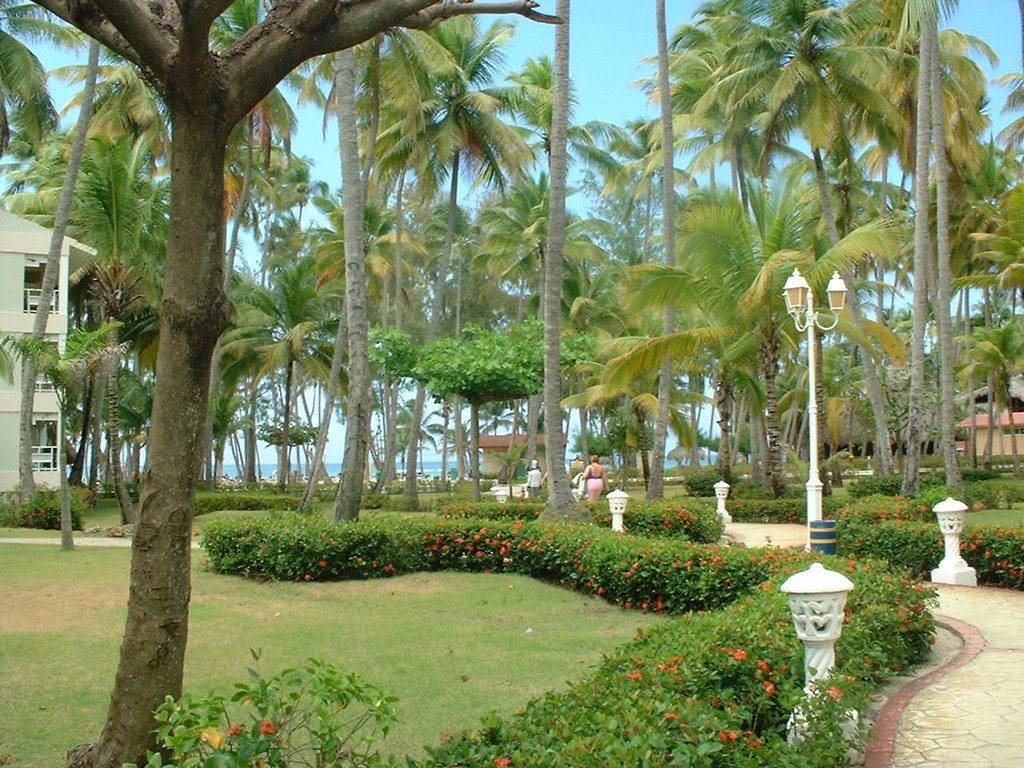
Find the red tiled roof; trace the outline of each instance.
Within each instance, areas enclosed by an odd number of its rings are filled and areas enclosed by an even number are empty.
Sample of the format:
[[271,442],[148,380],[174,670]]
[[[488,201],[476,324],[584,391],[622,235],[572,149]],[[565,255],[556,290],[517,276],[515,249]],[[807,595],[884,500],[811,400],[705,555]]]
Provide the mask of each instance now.
[[[976,428],[988,428],[990,423],[988,413],[980,413],[962,420],[955,425],[956,428],[965,429],[971,428],[973,419]],[[997,416],[997,426],[1001,427],[1010,425],[1010,421],[1009,414],[1004,411]],[[1024,426],[1024,412],[1019,411],[1013,413],[1013,424]]]

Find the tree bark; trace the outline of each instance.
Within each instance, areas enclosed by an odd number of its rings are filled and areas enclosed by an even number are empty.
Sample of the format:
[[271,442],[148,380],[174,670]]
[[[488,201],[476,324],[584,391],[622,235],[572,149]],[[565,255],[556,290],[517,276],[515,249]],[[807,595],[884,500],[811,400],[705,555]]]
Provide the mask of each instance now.
[[[348,352],[349,390],[347,408],[346,436],[341,478],[334,507],[333,520],[357,520],[361,500],[370,427],[370,377],[368,353],[368,332],[367,285],[363,231],[365,201],[360,172],[355,100],[356,80],[354,49],[337,52],[336,80],[339,86],[339,122],[342,127],[342,191],[345,220],[346,286],[345,294]],[[418,430],[419,424],[413,424],[413,431]]]
[[[672,105],[669,84],[669,67],[665,9],[665,0],[656,0],[656,15],[658,62],[658,79],[663,160],[662,169],[662,225],[666,265],[673,268],[676,264],[675,243],[675,229],[674,146]],[[655,414],[652,458],[646,496],[647,500],[660,499],[664,494],[664,474],[670,402],[674,382],[673,361],[666,358],[660,366],[659,375],[657,409]],[[675,307],[670,305],[665,308],[663,334],[672,334],[675,329]]]
[[179,108],[174,125],[172,143],[171,220],[160,321],[160,337],[148,461],[141,491],[139,521],[133,539],[130,595],[123,642],[107,720],[99,740],[86,751],[77,751],[70,760],[95,768],[119,768],[125,762],[145,763],[147,749],[153,749],[154,710],[167,695],[180,696],[187,631],[195,480],[200,467],[209,391],[209,368],[214,344],[227,323],[228,310],[223,288],[223,174],[226,131],[215,127],[222,122],[202,112],[187,118]]
[[905,496],[914,496],[919,492],[921,444],[925,374],[924,342],[928,308],[926,277],[931,254],[931,244],[929,228],[930,201],[929,178],[930,132],[930,106],[929,60],[934,50],[926,38],[935,33],[935,26],[924,19],[921,31],[917,113],[916,118],[914,187],[915,203],[915,224],[913,265],[915,277],[911,353],[911,374],[905,437],[905,460],[903,481],[901,491]]
[[952,299],[951,256],[949,232],[950,219],[949,202],[949,171],[946,152],[945,114],[938,61],[937,19],[934,34],[929,34],[928,41],[933,48],[929,60],[929,80],[931,92],[931,112],[935,159],[936,194],[937,298],[934,309],[936,316],[940,353],[939,383],[940,387],[940,440],[946,475],[946,486],[952,489],[961,489],[963,484],[955,442],[955,427],[956,419],[954,369],[956,365],[955,346],[950,307]]
[[559,435],[561,420],[562,380],[560,350],[561,328],[562,269],[566,218],[565,206],[567,165],[566,145],[569,107],[570,20],[571,0],[557,0],[556,9],[563,22],[556,30],[552,96],[553,100],[549,163],[550,189],[547,238],[545,252],[542,297],[544,324],[544,402],[546,445],[546,465],[549,493],[543,516],[554,519],[570,519],[582,516],[582,509],[572,495],[565,468],[565,447]]

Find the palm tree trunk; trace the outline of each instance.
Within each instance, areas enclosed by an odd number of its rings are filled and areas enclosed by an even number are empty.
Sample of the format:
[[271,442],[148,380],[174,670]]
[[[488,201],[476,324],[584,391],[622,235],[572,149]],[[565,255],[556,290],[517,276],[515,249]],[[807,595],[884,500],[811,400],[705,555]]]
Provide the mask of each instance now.
[[[82,161],[89,123],[92,115],[99,62],[100,43],[92,39],[89,46],[86,77],[66,174],[63,182],[42,279],[39,302],[33,321],[31,338],[40,339],[44,337],[54,292],[58,282],[61,252],[69,218],[76,183]],[[28,502],[36,492],[32,464],[32,420],[36,379],[35,361],[28,355],[22,359],[22,383],[20,414],[20,440],[19,465],[20,497],[22,503]]]
[[[566,147],[569,107],[570,18],[571,0],[557,0],[556,11],[563,22],[556,27],[552,96],[553,100],[549,163],[550,189],[547,238],[545,252],[542,297],[544,324],[544,405],[546,432],[558,429],[561,421],[562,377],[560,353],[562,284],[561,278],[566,220],[566,188],[567,160]],[[546,442],[546,465],[549,493],[544,515],[553,519],[568,519],[582,514],[582,509],[573,497],[565,470],[565,447],[559,435],[548,434]]]
[[282,430],[280,437],[280,443],[278,447],[278,462],[276,484],[276,492],[284,495],[290,472],[290,431],[292,412],[294,363],[289,356],[285,370],[284,398],[283,407]]
[[[675,193],[673,116],[669,78],[669,68],[665,10],[665,0],[656,0],[656,17],[658,57],[658,80],[663,161],[662,170],[662,225],[666,265],[673,268],[676,264],[675,241]],[[646,496],[648,500],[663,498],[664,492],[664,472],[670,400],[674,382],[673,363],[667,358],[660,367],[659,376],[657,408],[654,425],[653,458]],[[670,305],[665,308],[663,334],[672,334],[675,329],[675,307]]]
[[360,173],[355,101],[356,78],[354,49],[350,48],[336,53],[336,79],[339,84],[339,123],[343,125],[342,168],[343,172],[342,191],[345,220],[345,301],[348,332],[348,363],[349,391],[346,424],[346,436],[341,479],[334,507],[333,521],[358,519],[361,501],[371,417],[368,327],[367,286],[363,230],[365,200]]
[[[458,206],[458,182],[461,156],[459,152],[454,152],[452,157],[451,178],[449,193],[447,227],[431,305],[431,316],[429,321],[425,343],[433,341],[439,333],[445,309],[445,291],[454,243]],[[413,412],[413,420],[410,426],[406,473],[403,494],[407,498],[414,500],[417,498],[417,481],[416,474],[419,434],[423,413],[424,388],[420,385],[417,389],[417,394]]]
[[930,84],[928,74],[931,65],[929,60],[935,49],[928,42],[927,38],[935,32],[935,26],[925,21],[922,25],[921,35],[916,124],[916,145],[914,179],[915,206],[914,267],[915,276],[911,357],[911,374],[905,437],[905,459],[902,492],[905,496],[915,496],[919,489],[921,442],[921,420],[923,416],[925,373],[924,341],[927,316],[927,275],[931,252],[931,243],[929,230],[930,192],[928,184],[930,148]]
[[730,452],[731,447],[730,414],[732,407],[732,392],[730,384],[724,380],[724,376],[720,376],[715,386],[715,405],[718,416],[719,436],[719,448],[717,460],[718,473],[723,481],[732,484],[731,467],[732,462]]
[[954,371],[956,364],[950,305],[952,300],[951,279],[951,258],[949,232],[949,173],[946,152],[945,115],[938,62],[937,18],[933,23],[937,28],[927,38],[931,47],[929,78],[931,88],[932,124],[935,148],[936,186],[937,301],[934,310],[936,315],[940,353],[940,439],[946,474],[946,486],[952,489],[962,489],[962,478],[955,443],[955,425],[956,421]]
[[480,484],[480,468],[479,445],[480,426],[479,419],[479,404],[474,401],[470,405],[471,414],[470,461],[470,473],[472,485],[472,496],[474,501],[480,501],[481,497]]

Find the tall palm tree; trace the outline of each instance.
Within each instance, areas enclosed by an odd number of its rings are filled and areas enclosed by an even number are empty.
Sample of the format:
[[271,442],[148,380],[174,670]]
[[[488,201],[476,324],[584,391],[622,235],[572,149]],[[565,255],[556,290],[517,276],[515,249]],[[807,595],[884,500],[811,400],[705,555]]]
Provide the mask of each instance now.
[[[1024,358],[1024,332],[1017,317],[1013,321],[994,327],[977,328],[970,338],[967,353],[967,363],[960,371],[961,378],[967,381],[977,378],[991,378],[996,404],[1008,413],[1011,436],[1011,447],[1014,478],[1022,477],[1017,440],[1017,427],[1012,407],[1011,382],[1020,372]],[[996,425],[994,419],[989,426],[990,433],[994,431]]]
[[562,22],[556,30],[550,159],[551,190],[543,294],[544,344],[544,411],[546,415],[546,466],[550,491],[544,514],[552,518],[563,519],[579,515],[580,508],[571,493],[565,467],[565,448],[557,433],[561,420],[562,382],[561,355],[561,274],[566,224],[566,181],[568,160],[566,148],[570,104],[569,100],[570,28],[571,0],[557,0],[556,11]]
[[[660,110],[662,165],[662,204],[661,217],[666,266],[672,267],[676,265],[675,180],[675,143],[673,129],[672,97],[669,85],[669,62],[664,0],[656,0],[656,30],[658,54],[658,87]],[[665,453],[668,430],[669,396],[674,383],[671,361],[665,359],[659,372],[658,405],[655,417],[652,472],[647,489],[647,499],[662,498],[664,491],[664,471]],[[673,333],[675,324],[675,307],[670,304],[664,310],[664,333]]]
[[[438,26],[432,33],[454,60],[457,69],[435,80],[435,98],[425,104],[429,114],[424,136],[434,149],[434,179],[447,178],[449,183],[446,234],[440,253],[437,283],[433,289],[427,340],[435,339],[445,316],[447,284],[455,238],[459,204],[459,181],[462,176],[471,174],[475,182],[502,189],[507,175],[519,176],[530,158],[528,147],[517,129],[502,119],[501,113],[509,108],[500,93],[490,87],[503,60],[503,47],[510,38],[514,28],[506,22],[496,22],[481,33],[475,18],[467,16],[450,20]],[[416,497],[415,466],[417,453],[416,435],[413,431],[408,451],[404,494],[409,497]],[[414,406],[414,419],[422,419],[425,391],[419,387]]]
[[251,349],[257,351],[262,361],[261,376],[280,373],[283,378],[281,389],[282,413],[280,427],[275,426],[278,448],[277,491],[283,494],[290,470],[289,461],[297,374],[307,373],[314,378],[325,378],[330,360],[331,335],[326,330],[331,327],[332,317],[325,309],[326,297],[318,290],[315,261],[311,255],[302,255],[296,259],[271,267],[273,277],[268,288],[251,282],[239,300],[237,326],[225,333],[223,345],[225,355],[236,355]]
[[[74,192],[85,149],[86,137],[91,117],[98,69],[100,44],[93,40],[89,47],[86,78],[66,172],[53,224],[51,240],[42,278],[39,301],[33,322],[31,336],[39,341],[43,338],[51,309],[54,291],[58,283],[60,256],[70,214]],[[19,480],[23,503],[33,496],[35,487],[31,456],[32,417],[36,384],[35,359],[30,356],[25,359],[22,372],[20,427],[20,447]]]
[[[120,344],[120,325],[130,313],[159,304],[161,257],[166,244],[167,185],[151,179],[147,139],[124,137],[115,141],[98,136],[91,139],[84,158],[80,182],[76,191],[77,205],[69,231],[97,249],[97,259],[89,266],[90,288],[104,322],[109,324],[108,346],[115,350]],[[125,486],[121,462],[121,431],[119,423],[118,380],[120,360],[112,354],[109,359],[107,394],[108,415],[107,434],[110,466],[124,521],[134,522],[135,510]]]
[[27,42],[45,40],[58,45],[72,47],[79,44],[80,36],[69,28],[56,22],[54,18],[37,6],[17,0],[0,0],[0,158],[8,151],[16,135],[25,145],[22,155],[32,154],[38,156],[47,134],[57,127],[57,114],[48,91],[46,70],[30,48]]

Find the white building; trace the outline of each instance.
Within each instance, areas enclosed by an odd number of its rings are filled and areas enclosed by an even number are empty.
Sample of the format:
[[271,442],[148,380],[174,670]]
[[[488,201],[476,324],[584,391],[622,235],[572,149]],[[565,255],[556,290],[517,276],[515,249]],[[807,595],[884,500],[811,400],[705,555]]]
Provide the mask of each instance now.
[[[18,336],[31,333],[41,291],[42,278],[51,239],[51,231],[0,209],[0,334]],[[57,396],[43,378],[39,379],[34,400],[32,455],[35,482],[43,486],[56,487],[60,484],[57,469],[57,451],[63,440]],[[14,383],[0,380],[0,491],[16,488],[18,484],[21,384],[21,363],[15,360]],[[68,276],[90,260],[93,253],[91,249],[66,237],[61,248],[59,276],[46,329],[46,337],[62,349],[68,329]]]

